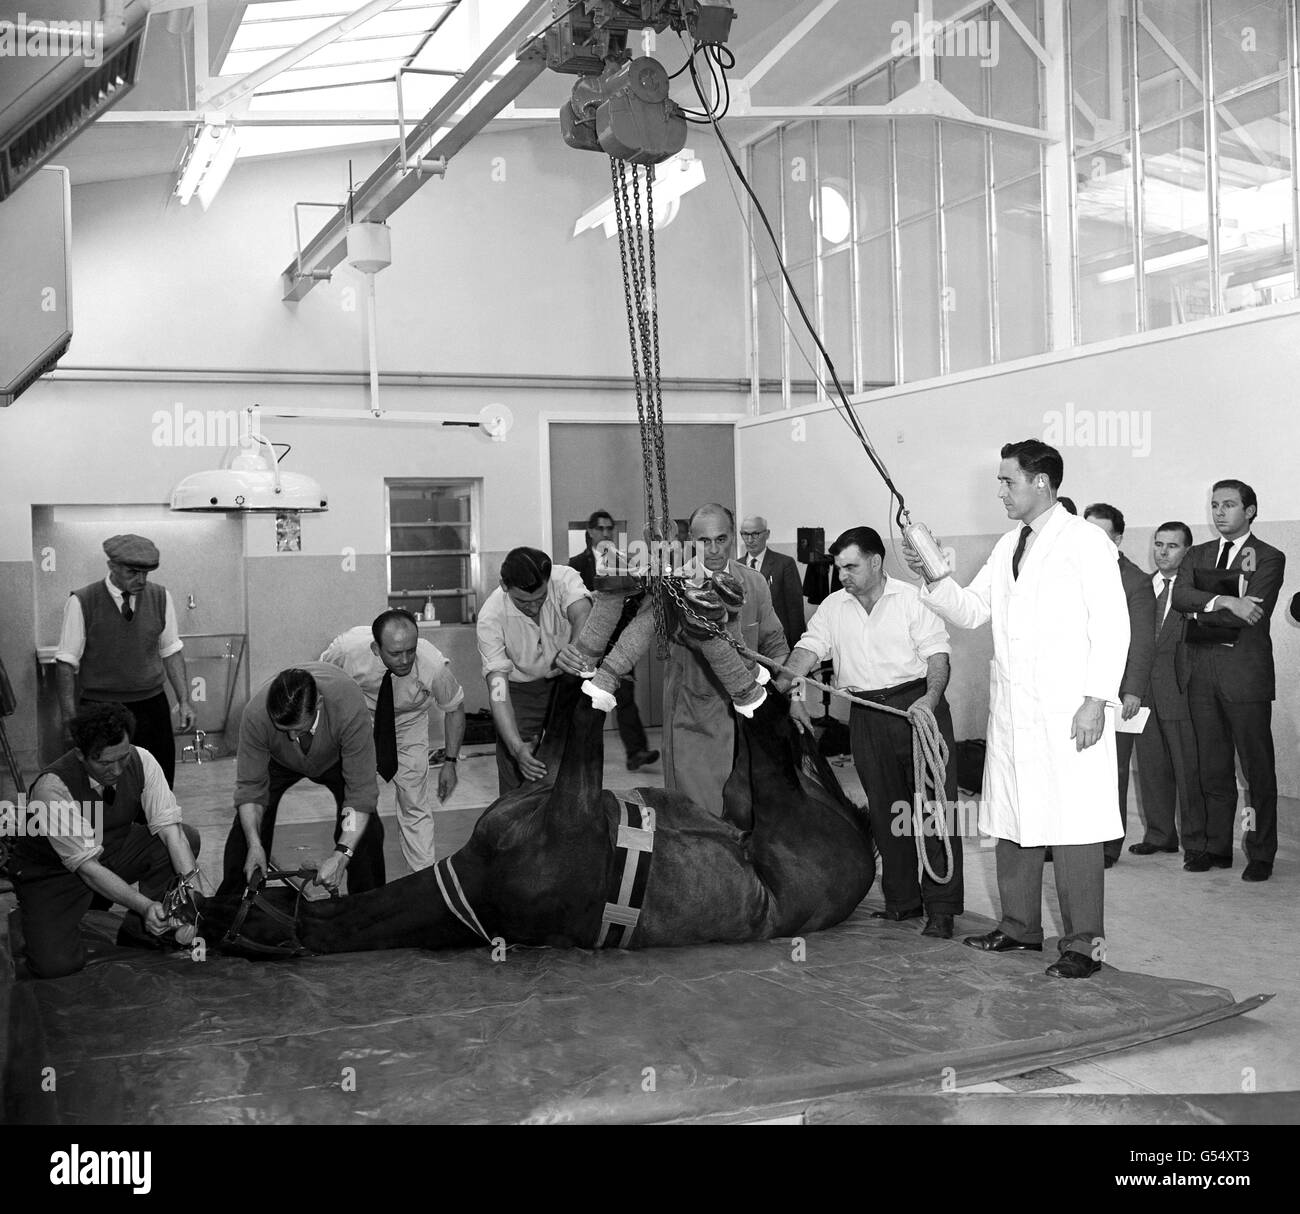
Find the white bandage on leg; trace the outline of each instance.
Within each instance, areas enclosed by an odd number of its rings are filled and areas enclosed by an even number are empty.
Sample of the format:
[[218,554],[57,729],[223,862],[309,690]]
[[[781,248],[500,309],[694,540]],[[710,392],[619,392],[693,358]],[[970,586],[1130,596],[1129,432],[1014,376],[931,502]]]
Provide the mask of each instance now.
[[735,710],[747,718],[752,718],[755,712],[765,701],[768,693],[760,688],[758,698],[752,702],[747,704],[734,704]]
[[609,712],[614,710],[616,706],[616,700],[614,695],[601,689],[589,680],[582,682],[581,689],[591,700],[596,709],[603,712]]

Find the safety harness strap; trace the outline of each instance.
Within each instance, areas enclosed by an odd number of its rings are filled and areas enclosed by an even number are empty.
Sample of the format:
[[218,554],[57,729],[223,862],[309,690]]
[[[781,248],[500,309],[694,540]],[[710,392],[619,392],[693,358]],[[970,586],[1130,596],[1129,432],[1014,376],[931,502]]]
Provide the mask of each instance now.
[[615,794],[619,807],[619,822],[616,840],[616,872],[621,867],[615,900],[606,903],[596,944],[596,948],[609,947],[628,948],[645,898],[653,852],[655,825],[653,808],[646,805],[641,794],[634,789],[624,794]]

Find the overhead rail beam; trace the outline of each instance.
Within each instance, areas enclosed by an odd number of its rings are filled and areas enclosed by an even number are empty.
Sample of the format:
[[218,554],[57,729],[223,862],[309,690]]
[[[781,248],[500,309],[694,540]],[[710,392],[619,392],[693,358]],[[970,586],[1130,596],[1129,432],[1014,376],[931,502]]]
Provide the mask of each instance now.
[[[407,156],[415,160],[450,159],[547,68],[542,51],[521,58],[456,124],[439,137],[438,131],[486,83],[519,42],[552,13],[550,0],[533,0],[522,7],[465,72],[412,129],[406,141],[406,156],[398,146],[354,193],[349,211],[352,220],[379,222],[385,220],[432,178],[406,170],[403,163]],[[302,250],[301,262],[296,258],[283,270],[284,302],[299,302],[316,284],[318,271],[331,270],[345,258],[349,216],[342,214],[328,223]]]

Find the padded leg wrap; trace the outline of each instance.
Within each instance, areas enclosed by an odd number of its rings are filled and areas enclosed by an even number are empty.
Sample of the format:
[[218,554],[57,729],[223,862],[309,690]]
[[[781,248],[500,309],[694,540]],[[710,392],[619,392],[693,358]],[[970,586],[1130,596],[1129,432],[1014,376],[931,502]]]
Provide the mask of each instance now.
[[616,700],[612,692],[597,686],[594,679],[582,682],[581,689],[592,701],[593,705],[598,711],[607,712],[614,710],[616,706]]
[[722,684],[732,702],[738,706],[758,702],[764,694],[758,684],[755,675],[735,649],[719,638],[711,636],[696,643]]
[[604,653],[622,614],[625,595],[618,593],[597,591],[593,597],[593,606],[575,642],[585,653],[592,655],[593,669]]

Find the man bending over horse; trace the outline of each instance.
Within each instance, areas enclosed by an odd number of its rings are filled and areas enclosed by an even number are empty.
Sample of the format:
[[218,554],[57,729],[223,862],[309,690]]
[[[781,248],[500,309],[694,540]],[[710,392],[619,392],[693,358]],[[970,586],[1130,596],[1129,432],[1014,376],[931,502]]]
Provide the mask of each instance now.
[[[198,832],[181,822],[181,810],[155,757],[129,740],[135,723],[131,712],[120,703],[88,703],[68,721],[73,747],[43,771],[32,786],[10,869],[22,914],[25,955],[32,976],[52,979],[81,971],[87,960],[78,925],[97,897],[128,908],[117,937],[118,945],[157,948],[156,939],[178,925],[170,922],[159,899],[171,876],[197,877]],[[136,822],[137,812],[143,810],[143,824]]]

